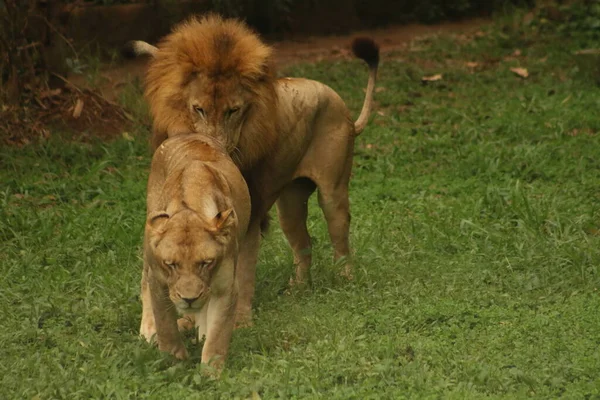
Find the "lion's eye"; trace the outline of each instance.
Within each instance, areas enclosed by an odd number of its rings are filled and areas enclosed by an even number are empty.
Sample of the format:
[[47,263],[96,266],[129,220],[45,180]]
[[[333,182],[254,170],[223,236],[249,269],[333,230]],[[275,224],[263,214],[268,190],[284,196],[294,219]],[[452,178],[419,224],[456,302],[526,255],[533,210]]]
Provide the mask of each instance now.
[[199,106],[193,106],[195,112],[200,115],[200,116],[205,117],[205,112],[203,108]]
[[209,259],[202,261],[198,263],[199,268],[210,268],[214,264],[214,260],[212,259]]
[[230,108],[227,112],[227,115],[230,116],[234,115],[236,113],[240,110],[240,107],[234,107]]
[[171,269],[176,269],[178,265],[175,262],[168,260],[163,261],[164,265]]

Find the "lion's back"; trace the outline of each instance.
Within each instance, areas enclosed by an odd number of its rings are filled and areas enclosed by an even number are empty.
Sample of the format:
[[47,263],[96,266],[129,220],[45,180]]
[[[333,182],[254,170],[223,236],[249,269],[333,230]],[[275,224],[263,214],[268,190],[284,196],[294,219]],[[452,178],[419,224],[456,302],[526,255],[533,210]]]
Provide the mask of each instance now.
[[[280,126],[283,131],[290,130],[302,130],[302,133],[296,132],[307,141],[312,140],[312,133],[316,133],[320,126],[327,125],[331,127],[352,129],[352,123],[347,106],[339,94],[327,85],[314,80],[302,78],[282,78],[277,81],[278,107]],[[293,132],[286,132],[292,135]]]

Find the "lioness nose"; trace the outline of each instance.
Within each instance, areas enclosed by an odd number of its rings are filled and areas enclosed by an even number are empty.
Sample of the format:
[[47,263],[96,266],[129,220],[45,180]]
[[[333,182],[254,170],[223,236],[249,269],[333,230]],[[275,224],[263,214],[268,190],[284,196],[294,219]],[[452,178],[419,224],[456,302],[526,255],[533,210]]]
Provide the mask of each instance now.
[[200,297],[198,296],[199,297],[189,298],[183,298],[182,296],[182,300],[183,300],[189,304],[191,307],[192,303],[193,303]]

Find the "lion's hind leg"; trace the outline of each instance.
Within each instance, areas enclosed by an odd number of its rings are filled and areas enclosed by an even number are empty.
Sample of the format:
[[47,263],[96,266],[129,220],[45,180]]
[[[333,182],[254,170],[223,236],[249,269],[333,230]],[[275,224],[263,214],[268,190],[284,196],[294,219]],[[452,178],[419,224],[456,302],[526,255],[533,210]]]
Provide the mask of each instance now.
[[344,266],[341,275],[352,280],[352,268],[350,259],[349,234],[350,216],[349,207],[348,188],[347,184],[341,184],[336,187],[324,186],[319,186],[319,194],[318,198],[320,207],[323,211],[327,224],[330,239],[334,248],[334,260],[337,261],[343,260]]
[[295,279],[290,282],[292,284],[301,284],[310,283],[310,266],[312,261],[311,248],[311,239],[306,224],[308,209],[308,199],[314,191],[317,186],[312,181],[306,178],[300,178],[287,185],[281,193],[276,203],[281,227],[292,249],[294,257],[294,262],[296,269]]

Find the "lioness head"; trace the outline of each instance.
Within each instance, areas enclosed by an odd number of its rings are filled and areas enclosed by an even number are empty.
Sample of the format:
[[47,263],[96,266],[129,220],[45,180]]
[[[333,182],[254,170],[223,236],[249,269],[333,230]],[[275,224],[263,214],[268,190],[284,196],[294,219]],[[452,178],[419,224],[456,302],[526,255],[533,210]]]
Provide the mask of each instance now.
[[271,56],[271,48],[267,46],[242,22],[235,20],[226,20],[214,15],[201,18],[193,18],[176,26],[171,34],[167,35],[151,53],[154,57],[150,62],[146,78],[146,94],[154,120],[154,135],[162,138],[190,131],[203,133],[218,138],[240,167],[262,157],[273,146],[276,134],[274,114],[276,99],[274,83],[275,79]]
[[230,248],[235,236],[232,232],[237,224],[235,213],[231,208],[219,213],[211,220],[207,221],[194,211],[189,209],[184,209],[171,215],[164,212],[159,212],[149,215],[147,222],[147,230],[149,237],[148,243],[154,259],[154,272],[167,283],[170,299],[180,311],[187,312],[200,310],[211,293],[211,284],[216,273],[223,264],[236,262]]

